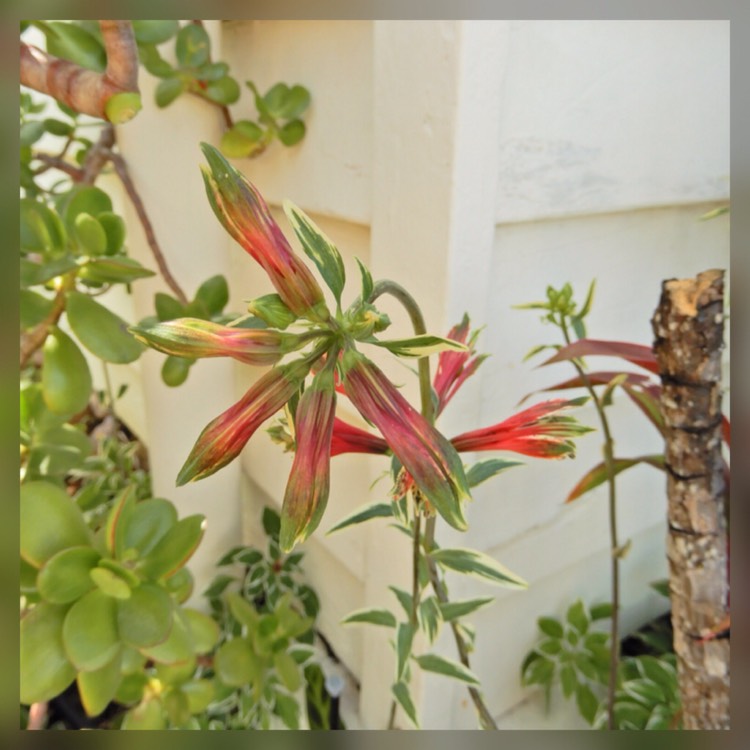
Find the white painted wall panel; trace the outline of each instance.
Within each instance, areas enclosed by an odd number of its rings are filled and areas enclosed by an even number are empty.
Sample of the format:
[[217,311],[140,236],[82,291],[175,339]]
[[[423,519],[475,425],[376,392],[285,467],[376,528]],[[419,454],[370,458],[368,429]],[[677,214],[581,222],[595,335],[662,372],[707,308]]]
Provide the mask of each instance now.
[[499,188],[496,209],[497,222],[520,221],[546,217],[727,198],[729,189],[729,21],[519,21],[511,23],[506,77],[502,95],[503,113],[500,130]]

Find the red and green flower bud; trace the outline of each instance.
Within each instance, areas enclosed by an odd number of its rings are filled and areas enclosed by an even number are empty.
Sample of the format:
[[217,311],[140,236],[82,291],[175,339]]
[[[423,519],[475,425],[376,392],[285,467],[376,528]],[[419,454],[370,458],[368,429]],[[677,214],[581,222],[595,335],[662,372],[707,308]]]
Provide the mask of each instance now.
[[254,384],[239,401],[207,425],[199,437],[177,478],[177,486],[207,477],[225,466],[237,457],[247,442],[260,425],[278,411],[298,390],[309,370],[309,364],[302,360],[274,368]]
[[357,309],[356,314],[352,317],[347,326],[349,333],[356,339],[363,340],[375,333],[381,332],[390,326],[391,322],[388,315],[379,311],[372,304],[364,304]]
[[464,501],[471,499],[468,485],[460,458],[448,440],[432,426],[413,408],[379,369],[369,359],[350,348],[345,352],[342,362],[345,391],[360,413],[380,430],[393,453],[412,476],[417,487],[451,526],[460,530],[467,529],[462,506]]
[[280,229],[272,217],[267,205],[255,187],[242,175],[214,148],[205,143],[201,145],[211,170],[201,167],[209,201],[218,219],[235,240],[258,262],[268,275],[282,300],[296,315],[320,322],[326,321],[330,316],[320,287],[308,267],[293,251]]
[[560,410],[580,405],[586,401],[586,397],[572,400],[554,399],[535,405],[493,426],[464,433],[453,438],[451,441],[457,451],[507,450],[534,457],[549,458],[572,457],[575,453],[575,445],[572,439],[592,430],[588,427],[580,424],[574,418],[557,414]]
[[331,447],[331,457],[345,453],[360,453],[383,454],[388,453],[389,449],[388,444],[380,437],[352,425],[336,417],[334,425]]
[[269,294],[251,300],[248,304],[248,312],[262,320],[271,327],[283,330],[296,321],[298,317],[284,303],[278,294]]
[[314,378],[312,383],[302,394],[296,412],[296,452],[286,490],[281,513],[280,546],[283,551],[288,552],[298,543],[303,541],[318,527],[328,500],[330,484],[330,453],[335,413],[336,397],[334,387],[333,370],[327,367]]
[[188,358],[196,358],[228,356],[247,364],[259,366],[276,364],[285,354],[297,350],[305,344],[309,337],[267,329],[251,329],[221,325],[210,321],[192,318],[183,318],[159,323],[149,328],[133,327],[129,329],[137,339],[157,350],[170,355]]

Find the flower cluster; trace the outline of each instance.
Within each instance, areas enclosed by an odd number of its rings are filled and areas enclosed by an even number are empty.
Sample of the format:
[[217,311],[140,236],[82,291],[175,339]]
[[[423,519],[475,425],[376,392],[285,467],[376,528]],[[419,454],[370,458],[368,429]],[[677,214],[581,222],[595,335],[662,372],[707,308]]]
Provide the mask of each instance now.
[[[408,487],[412,487],[454,528],[465,530],[464,503],[470,499],[469,484],[458,451],[509,450],[549,458],[573,453],[571,438],[587,429],[557,412],[580,402],[559,400],[542,403],[492,427],[447,439],[403,397],[380,369],[358,349],[361,344],[376,345],[400,357],[419,357],[440,353],[434,386],[437,415],[485,358],[473,351],[477,332],[471,333],[467,316],[443,338],[426,334],[396,341],[376,338],[391,322],[373,306],[374,284],[368,270],[361,264],[362,293],[346,311],[340,307],[345,280],[344,266],[337,249],[302,211],[288,202],[284,208],[306,255],[312,260],[336,300],[336,310],[332,313],[312,271],[290,246],[257,190],[213,147],[202,144],[209,167],[202,167],[207,194],[214,212],[227,231],[267,273],[276,291],[250,302],[248,315],[228,325],[186,318],[130,329],[141,342],[170,355],[192,358],[226,356],[251,365],[272,367],[242,398],[205,427],[178,475],[178,485],[208,477],[235,459],[261,424],[286,407],[293,424],[295,455],[285,493],[281,517],[280,546],[286,551],[309,536],[320,522],[329,496],[331,456],[347,452],[390,453],[399,461]],[[346,423],[335,416],[337,392],[344,393],[364,418],[381,432],[382,438]],[[282,362],[287,355],[296,353],[298,358]]]

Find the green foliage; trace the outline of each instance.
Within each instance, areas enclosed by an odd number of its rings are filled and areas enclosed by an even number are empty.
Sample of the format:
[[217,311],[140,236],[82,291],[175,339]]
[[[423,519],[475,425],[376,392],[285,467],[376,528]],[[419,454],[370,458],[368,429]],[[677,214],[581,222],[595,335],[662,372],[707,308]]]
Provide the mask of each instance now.
[[[565,700],[574,699],[581,716],[594,728],[605,728],[607,723],[607,704],[605,688],[609,681],[610,665],[610,635],[591,626],[596,622],[609,619],[611,615],[611,604],[603,603],[588,608],[579,599],[568,608],[564,619],[541,617],[537,620],[540,636],[535,648],[525,656],[521,668],[521,682],[527,686],[538,685],[543,689],[549,703],[553,689],[557,687]],[[654,648],[654,653],[625,658],[619,662],[615,703],[616,729],[656,729],[677,728],[680,706],[674,656],[670,647],[666,652]],[[641,641],[641,634],[651,632],[653,625],[647,625],[633,635]]]

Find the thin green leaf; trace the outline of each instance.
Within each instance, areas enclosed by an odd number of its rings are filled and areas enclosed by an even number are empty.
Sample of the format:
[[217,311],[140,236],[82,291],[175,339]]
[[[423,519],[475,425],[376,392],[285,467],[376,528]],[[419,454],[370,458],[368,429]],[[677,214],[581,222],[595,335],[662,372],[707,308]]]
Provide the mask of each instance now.
[[396,638],[397,665],[396,672],[396,680],[400,681],[403,675],[410,654],[414,636],[414,626],[410,623],[399,623],[397,627]]
[[524,465],[519,461],[493,458],[486,460],[480,461],[471,466],[466,473],[467,481],[470,487],[474,487],[504,471],[515,466]]
[[413,598],[411,594],[395,586],[389,586],[389,588],[394,594],[398,600],[405,612],[408,618],[411,616]]
[[518,588],[527,588],[527,583],[489,556],[474,550],[456,548],[454,549],[442,549],[429,553],[433,560],[442,566],[463,574],[476,576],[500,585]]
[[460,663],[435,654],[425,654],[414,658],[423,670],[441,674],[471,684],[476,685],[480,684],[479,680],[473,672]]
[[539,628],[544,634],[554,638],[562,638],[564,634],[564,630],[563,626],[558,619],[550,617],[541,617],[536,621]]
[[298,207],[286,199],[283,205],[286,214],[305,252],[318,268],[323,278],[333,293],[339,305],[345,282],[345,270],[343,261],[337,248],[307,215]]
[[419,729],[419,724],[416,709],[410,695],[408,686],[403,682],[398,682],[392,686],[392,693],[400,705],[404,710],[414,725]]
[[469,351],[468,347],[454,340],[428,334],[424,334],[408,338],[395,340],[373,340],[368,342],[384,348],[397,356],[408,357],[423,357],[442,352],[449,351],[465,352]]
[[348,615],[341,622],[342,624],[365,623],[389,627],[396,627],[397,621],[393,613],[386,609],[376,608],[358,610]]
[[331,534],[344,528],[364,522],[373,518],[389,518],[393,517],[392,503],[388,502],[382,502],[364,506],[339,522],[326,532],[327,535]]
[[[567,503],[575,500],[591,490],[607,481],[608,475],[606,464],[602,462],[586,473],[571,491],[565,501]],[[613,477],[627,469],[638,464],[644,463],[664,471],[664,455],[646,455],[631,459],[614,459]]]
[[470,599],[451,602],[445,602],[440,604],[440,609],[442,616],[445,621],[451,621],[465,616],[494,602],[494,597],[479,597],[481,598]]
[[360,259],[355,257],[355,259],[360,271],[362,283],[362,290],[361,297],[362,301],[366,302],[372,293],[374,288],[374,283],[370,272]]

